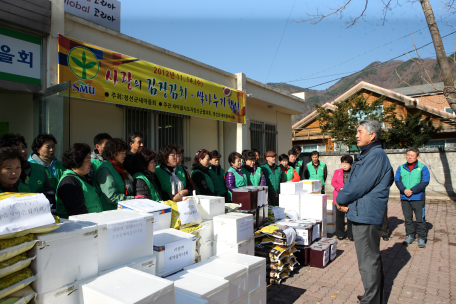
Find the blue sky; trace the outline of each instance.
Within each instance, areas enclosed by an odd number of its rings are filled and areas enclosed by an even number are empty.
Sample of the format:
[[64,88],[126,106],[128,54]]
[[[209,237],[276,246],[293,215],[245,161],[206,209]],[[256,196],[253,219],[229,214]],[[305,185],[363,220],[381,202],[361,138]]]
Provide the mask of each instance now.
[[[315,25],[295,22],[307,17],[306,13],[316,13],[317,2],[325,3],[318,8],[323,12],[329,12],[328,7],[334,8],[346,1],[333,0],[327,1],[303,0],[242,0],[220,1],[198,0],[191,1],[177,0],[158,1],[154,0],[130,0],[122,2],[121,32],[150,43],[232,73],[243,72],[250,78],[263,82],[283,82],[307,88],[345,75],[321,77],[360,70],[375,61],[385,61],[414,49],[412,37],[400,38],[413,32],[417,47],[432,41],[419,2],[412,4],[399,0],[404,5],[395,7],[388,13],[385,25],[379,26],[383,7],[380,1],[370,1],[365,20],[348,29],[344,28],[344,22],[357,15],[362,9],[364,0],[353,0],[351,5],[344,13],[341,20],[336,16],[330,17]],[[443,39],[446,52],[451,55],[455,50],[456,33]],[[431,0],[437,20],[441,20],[440,15],[447,13],[440,1]],[[420,50],[420,57],[425,58],[436,58],[432,44]],[[456,29],[439,21],[439,28],[442,36],[452,32]],[[445,16],[449,22],[456,26],[456,17]],[[312,89],[325,89],[336,82],[318,86]],[[399,59],[406,60],[410,59],[405,56]],[[276,50],[277,54],[272,66]],[[277,51],[282,35],[282,41]],[[302,78],[306,80],[293,81]]]

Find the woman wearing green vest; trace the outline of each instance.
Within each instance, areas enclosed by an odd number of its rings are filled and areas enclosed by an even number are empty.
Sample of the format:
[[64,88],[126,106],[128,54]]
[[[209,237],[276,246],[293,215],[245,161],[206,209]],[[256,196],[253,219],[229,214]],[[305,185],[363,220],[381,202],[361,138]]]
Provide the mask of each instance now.
[[248,184],[246,176],[242,173],[241,166],[242,155],[237,152],[233,152],[229,155],[228,160],[231,166],[226,174],[226,184],[228,191],[228,201],[231,202],[232,200],[232,189],[240,187],[247,186]]
[[32,151],[33,151],[28,160],[30,163],[34,163],[43,166],[52,188],[55,189],[65,170],[62,163],[55,158],[56,146],[57,142],[55,138],[52,134],[42,133],[37,136],[34,140],[32,144]]
[[29,193],[30,191],[27,185],[23,184],[20,178],[23,159],[19,151],[16,149],[8,147],[0,149],[0,193],[5,192],[20,192]]
[[225,172],[221,166],[220,165],[220,160],[221,156],[219,152],[217,150],[213,150],[211,153],[211,157],[209,170],[209,174],[211,178],[214,185],[214,189],[217,196],[222,196],[226,198],[227,198],[227,194],[228,192],[226,187],[225,176]]
[[107,142],[103,151],[103,156],[105,160],[96,171],[94,183],[101,197],[103,210],[104,211],[117,209],[117,205],[119,201],[134,199],[133,193],[134,191],[133,178],[124,168],[123,162],[124,163],[128,146],[122,139],[114,138]]
[[155,172],[157,179],[157,184],[161,192],[161,196],[164,201],[169,200],[176,202],[180,202],[184,196],[191,195],[193,189],[190,182],[187,174],[185,174],[185,169],[181,166],[177,165],[177,147],[171,144],[161,148],[158,157],[159,167],[157,167]]
[[64,166],[67,170],[64,173],[58,184],[56,195],[57,203],[57,215],[62,218],[67,218],[73,215],[103,212],[101,199],[98,194],[89,176],[88,175],[92,167],[91,160],[91,150],[88,144],[82,143],[75,143],[73,146],[64,152],[62,160]]
[[266,186],[266,183],[264,175],[260,167],[257,167],[256,162],[256,156],[254,152],[252,151],[247,151],[244,156],[244,161],[246,162],[242,165],[241,170],[244,176],[246,177],[248,186]]
[[[28,186],[31,193],[35,193],[46,192],[52,189],[50,182],[46,174],[44,167],[35,163],[31,163],[27,161],[28,157],[27,149],[27,145],[23,136],[19,134],[8,133],[3,135],[0,139],[0,148],[4,148],[9,147],[17,149],[20,152],[23,159],[22,168],[21,178],[22,182]],[[52,194],[55,196],[55,193]]]
[[211,177],[209,173],[209,169],[210,165],[211,155],[209,151],[204,149],[198,151],[194,159],[194,164],[193,162],[192,169],[191,178],[194,184],[196,193],[197,195],[216,196],[215,187]]
[[298,182],[300,181],[300,177],[299,175],[293,167],[289,166],[289,157],[285,154],[281,154],[279,157],[280,167],[282,171],[284,178],[285,182]]
[[156,155],[156,151],[143,148],[139,152],[135,153],[130,159],[126,166],[127,171],[133,175],[134,182],[134,186],[136,198],[140,196],[157,202],[162,200],[161,197],[161,192],[156,184],[155,180],[156,178],[154,173],[156,169],[155,159]]

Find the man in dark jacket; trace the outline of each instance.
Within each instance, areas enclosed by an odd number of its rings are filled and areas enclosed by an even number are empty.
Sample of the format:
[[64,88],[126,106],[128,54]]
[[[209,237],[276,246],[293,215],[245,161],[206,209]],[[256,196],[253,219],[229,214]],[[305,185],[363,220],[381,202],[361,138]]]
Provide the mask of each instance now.
[[380,241],[382,233],[382,224],[394,175],[390,162],[379,141],[381,134],[381,126],[379,122],[374,120],[364,120],[359,123],[356,137],[358,146],[362,150],[353,164],[350,175],[343,188],[338,194],[337,201],[344,212],[348,212],[347,218],[353,223],[353,233],[359,268],[365,291],[364,296],[358,296],[362,304],[384,304],[384,280],[380,249]]
[[406,157],[407,162],[399,167],[397,170],[395,178],[395,182],[401,194],[402,209],[404,215],[407,238],[403,243],[407,245],[411,244],[415,239],[413,221],[413,213],[414,211],[417,223],[418,245],[421,248],[425,248],[427,235],[425,217],[425,189],[428,185],[430,180],[430,174],[428,168],[422,163],[418,161],[419,151],[417,148],[412,147],[408,149],[407,148]]

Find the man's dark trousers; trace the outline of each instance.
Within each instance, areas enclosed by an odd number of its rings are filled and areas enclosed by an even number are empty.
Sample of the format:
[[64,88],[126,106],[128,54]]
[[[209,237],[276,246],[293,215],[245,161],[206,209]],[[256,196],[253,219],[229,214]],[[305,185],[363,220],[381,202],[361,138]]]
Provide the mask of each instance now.
[[380,244],[380,240],[382,233],[382,225],[373,225],[357,223],[353,222],[353,234],[358,261],[359,269],[364,287],[365,292],[360,304],[384,304],[384,279],[383,268],[381,259]]
[[382,226],[382,238],[387,237],[389,237],[388,220],[388,207],[386,207],[385,213]]
[[406,234],[413,236],[415,235],[414,231],[413,218],[413,213],[414,211],[417,223],[417,234],[420,239],[426,240],[427,236],[425,218],[425,200],[415,201],[402,200],[402,208],[405,220]]

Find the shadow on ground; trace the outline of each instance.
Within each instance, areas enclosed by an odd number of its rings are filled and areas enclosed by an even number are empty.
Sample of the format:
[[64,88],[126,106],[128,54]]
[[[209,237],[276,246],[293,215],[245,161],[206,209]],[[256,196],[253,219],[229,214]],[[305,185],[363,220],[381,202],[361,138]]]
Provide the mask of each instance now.
[[280,285],[271,285],[267,287],[267,303],[292,303],[299,299],[306,291],[306,289],[295,287],[290,286],[284,284]]
[[388,218],[388,226],[389,234],[391,235],[394,230],[400,225],[404,223],[404,220],[398,218],[394,216]]
[[411,257],[410,253],[408,251],[406,246],[401,243],[395,243],[393,246],[386,249],[381,252],[383,266],[384,271],[385,285],[385,294],[386,304],[388,300],[394,283],[394,281],[401,270],[410,261]]

